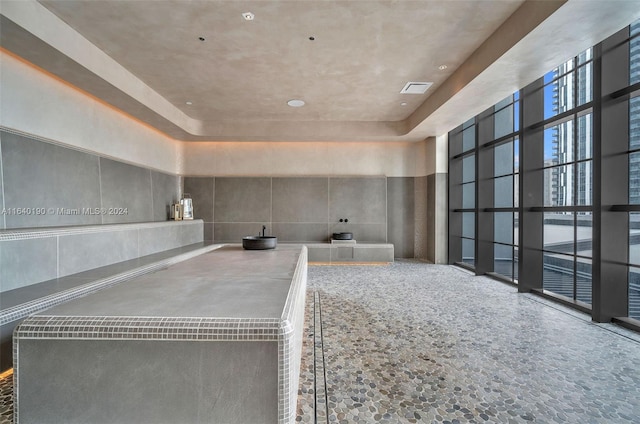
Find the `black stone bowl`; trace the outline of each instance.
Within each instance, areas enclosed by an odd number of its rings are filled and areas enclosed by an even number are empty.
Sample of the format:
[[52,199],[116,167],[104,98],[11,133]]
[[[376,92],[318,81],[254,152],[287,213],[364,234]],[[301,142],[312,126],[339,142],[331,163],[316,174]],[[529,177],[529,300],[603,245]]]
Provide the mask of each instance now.
[[341,232],[339,233],[333,233],[333,234],[332,238],[335,240],[352,240],[353,238],[353,234],[350,232]]
[[243,248],[246,250],[263,250],[274,249],[277,244],[277,237],[273,236],[244,236],[242,242]]

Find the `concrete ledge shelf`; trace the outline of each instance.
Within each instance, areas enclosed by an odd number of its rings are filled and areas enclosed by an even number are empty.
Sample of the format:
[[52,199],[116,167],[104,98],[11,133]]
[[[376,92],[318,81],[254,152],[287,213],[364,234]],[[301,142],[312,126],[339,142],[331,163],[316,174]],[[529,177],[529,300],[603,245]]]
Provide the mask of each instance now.
[[1,290],[3,292],[109,265],[192,244],[203,241],[203,220],[173,221],[85,226],[6,230],[0,231],[0,278],[3,282]]
[[390,263],[394,261],[394,245],[387,243],[310,243],[306,245],[309,250],[309,263],[376,263],[385,262]]
[[1,367],[4,371],[12,366],[12,335],[15,328],[25,317],[35,313],[71,300],[91,294],[142,275],[156,271],[222,247],[222,245],[203,243],[198,243],[191,245],[174,249],[119,263],[17,289],[4,292],[0,298],[0,351],[2,359]]
[[201,225],[203,220],[185,220],[183,221],[170,221],[148,222],[117,224],[92,225],[82,226],[43,227],[37,228],[22,228],[16,229],[0,230],[0,241],[44,238],[62,236],[120,231],[159,228],[165,228],[171,226],[176,226],[183,227],[193,225]]
[[28,315],[77,297],[100,290],[144,273],[150,272],[191,257],[194,251],[201,248],[210,249],[203,242],[203,220],[172,221],[76,226],[13,229],[0,231],[0,353],[0,368],[4,370],[11,367],[11,339],[13,330],[20,320]]

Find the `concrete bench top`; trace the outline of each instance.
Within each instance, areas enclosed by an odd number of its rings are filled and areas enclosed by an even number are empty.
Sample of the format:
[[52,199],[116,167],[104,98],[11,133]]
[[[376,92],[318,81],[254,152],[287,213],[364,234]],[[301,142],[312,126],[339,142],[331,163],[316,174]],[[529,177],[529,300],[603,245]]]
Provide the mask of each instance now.
[[59,305],[35,315],[74,317],[195,317],[220,318],[281,318],[301,248],[297,246],[280,246],[276,249],[263,251],[247,251],[236,245],[227,245],[216,250],[176,264],[164,270],[142,276],[83,298]]
[[38,311],[93,293],[131,279],[137,276],[153,272],[179,262],[216,249],[222,246],[211,243],[202,242],[114,264],[20,288],[3,292],[0,298],[0,324],[3,325],[23,318]]

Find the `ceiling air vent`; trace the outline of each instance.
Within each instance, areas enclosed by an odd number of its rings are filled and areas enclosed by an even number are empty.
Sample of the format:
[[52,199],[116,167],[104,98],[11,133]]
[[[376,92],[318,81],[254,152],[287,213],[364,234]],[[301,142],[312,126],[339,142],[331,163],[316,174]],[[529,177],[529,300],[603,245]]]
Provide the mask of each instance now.
[[422,94],[426,92],[426,90],[434,83],[428,82],[408,82],[401,91],[400,93],[405,94]]

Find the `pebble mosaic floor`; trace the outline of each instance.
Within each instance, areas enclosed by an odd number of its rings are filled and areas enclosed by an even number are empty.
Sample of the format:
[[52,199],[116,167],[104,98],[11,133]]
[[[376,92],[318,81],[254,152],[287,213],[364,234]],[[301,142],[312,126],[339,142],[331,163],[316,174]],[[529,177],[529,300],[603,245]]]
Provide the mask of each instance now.
[[307,423],[527,423],[640,423],[640,335],[611,324],[593,324],[586,315],[530,294],[518,294],[516,288],[484,277],[477,277],[457,268],[404,261],[384,267],[310,267],[303,369],[297,421]]
[[[517,288],[449,266],[428,265],[412,261],[400,261],[388,266],[310,266],[297,421],[305,423],[528,423],[637,423],[640,416],[640,335],[611,324],[593,324],[588,316],[533,295],[517,293]],[[0,424],[10,423],[12,414],[12,380],[8,377],[0,381]]]

